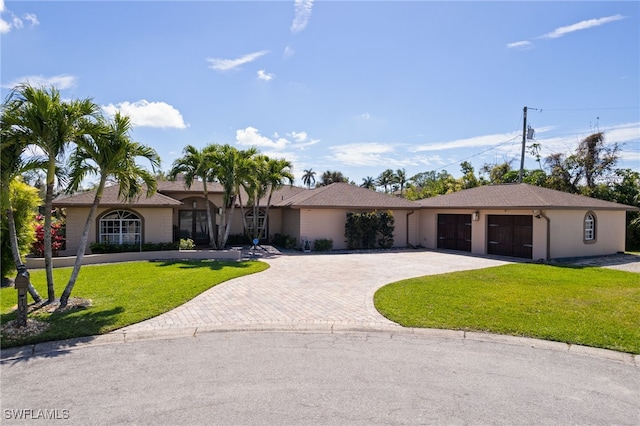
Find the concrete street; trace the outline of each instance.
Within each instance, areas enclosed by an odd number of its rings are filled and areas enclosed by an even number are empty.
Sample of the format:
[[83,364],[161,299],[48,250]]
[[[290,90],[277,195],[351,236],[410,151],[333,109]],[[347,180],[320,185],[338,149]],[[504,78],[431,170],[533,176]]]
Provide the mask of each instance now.
[[640,362],[629,354],[530,339],[458,331],[407,329],[392,323],[376,312],[371,299],[375,290],[386,283],[415,276],[501,265],[508,260],[429,251],[401,251],[363,254],[293,255],[263,255],[271,267],[267,271],[220,284],[179,308],[149,320],[103,336],[4,350],[1,364],[2,392],[0,400],[2,424],[47,424],[52,421],[62,424],[189,424],[537,424],[640,424]]

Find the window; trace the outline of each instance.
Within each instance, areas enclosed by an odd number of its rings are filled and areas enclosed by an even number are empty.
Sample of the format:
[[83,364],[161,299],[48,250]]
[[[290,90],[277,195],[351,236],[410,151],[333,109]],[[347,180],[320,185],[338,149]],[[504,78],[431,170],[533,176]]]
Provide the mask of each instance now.
[[103,216],[99,221],[99,243],[115,244],[119,245],[124,244],[141,244],[141,219],[135,214],[131,212],[122,210],[113,211]]
[[[263,210],[258,211],[257,223],[258,229],[263,230],[258,237],[261,239],[267,239],[267,230],[265,226],[266,215]],[[254,226],[256,223],[254,220],[254,211],[250,209],[245,215],[247,227],[247,233],[252,239],[254,232]]]
[[587,243],[591,242],[595,242],[596,238],[596,218],[594,212],[589,212],[585,215],[584,222],[584,242]]

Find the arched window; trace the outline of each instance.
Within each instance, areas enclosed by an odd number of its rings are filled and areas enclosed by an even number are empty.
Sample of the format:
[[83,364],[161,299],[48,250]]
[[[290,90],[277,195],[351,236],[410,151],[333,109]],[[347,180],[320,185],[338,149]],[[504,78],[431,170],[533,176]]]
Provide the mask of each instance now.
[[99,242],[110,244],[141,244],[141,218],[132,212],[123,210],[116,210],[108,213],[100,218],[99,223]]
[[584,218],[584,243],[596,242],[596,215],[592,212],[587,212]]
[[254,227],[257,223],[258,228],[258,229],[262,230],[259,236],[258,235],[259,239],[267,239],[267,230],[265,224],[266,216],[264,211],[260,210],[258,212],[257,222],[254,219],[254,210],[249,210],[245,215],[246,222],[247,226],[247,233],[251,238],[254,233]]

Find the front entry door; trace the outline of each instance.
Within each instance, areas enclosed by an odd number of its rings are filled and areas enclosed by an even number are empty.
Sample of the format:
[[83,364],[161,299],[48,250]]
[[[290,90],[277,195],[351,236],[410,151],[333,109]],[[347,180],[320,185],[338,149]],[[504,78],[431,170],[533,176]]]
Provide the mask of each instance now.
[[193,240],[196,245],[209,245],[209,236],[207,220],[207,215],[205,210],[192,210],[190,211],[179,211],[179,224],[180,238],[182,239],[189,238]]

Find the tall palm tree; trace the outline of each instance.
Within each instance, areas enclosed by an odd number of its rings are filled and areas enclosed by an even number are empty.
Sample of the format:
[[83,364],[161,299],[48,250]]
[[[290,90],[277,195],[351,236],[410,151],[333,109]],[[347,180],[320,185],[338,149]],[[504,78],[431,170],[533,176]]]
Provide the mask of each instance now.
[[[0,203],[4,208],[5,213],[7,217],[9,237],[11,250],[16,269],[18,269],[24,266],[20,252],[13,206],[12,205],[10,192],[10,185],[18,176],[30,170],[39,169],[43,167],[43,161],[38,159],[33,159],[26,162],[23,158],[23,154],[25,147],[15,140],[11,126],[7,126],[5,119],[5,109],[3,105],[0,144],[0,176],[1,189]],[[27,290],[36,303],[42,302],[42,298],[29,280]]]
[[381,173],[377,179],[377,185],[383,187],[385,193],[388,193],[388,188],[393,182],[394,173],[392,169],[387,169]]
[[[68,144],[77,140],[83,134],[88,123],[97,115],[99,108],[91,99],[62,101],[58,90],[53,87],[47,89],[43,87],[35,88],[28,84],[23,84],[12,90],[7,100],[10,106],[9,123],[22,143],[26,145],[33,144],[43,151],[47,161],[45,171],[46,175],[45,220],[44,224],[45,230],[50,230],[52,221],[51,212],[57,168]],[[44,254],[48,293],[48,303],[55,302],[55,295],[53,275],[51,233],[44,232]]]
[[[141,195],[145,185],[147,197],[155,193],[157,186],[154,174],[160,165],[160,159],[156,151],[149,147],[131,140],[129,133],[132,127],[129,117],[116,113],[112,122],[106,123],[101,120],[93,126],[90,136],[83,137],[79,142],[69,161],[71,173],[68,192],[75,192],[83,180],[89,175],[98,175],[100,179],[95,192],[94,200],[85,223],[72,273],[60,299],[60,305],[64,307],[67,303],[77,279],[80,270],[90,231],[97,208],[102,198],[107,181],[113,179],[119,186],[118,197],[124,201],[130,201]],[[150,161],[154,173],[148,171],[136,163],[137,158],[144,158]]]
[[313,171],[310,167],[310,169],[305,169],[302,178],[303,183],[309,190],[312,185],[315,185],[316,181],[315,177],[316,173],[317,172]]
[[200,178],[203,184],[203,195],[205,199],[206,211],[209,233],[209,240],[211,248],[217,249],[213,224],[213,218],[209,202],[207,182],[212,182],[214,177],[214,162],[215,148],[209,147],[200,150],[192,145],[187,145],[183,150],[183,156],[175,160],[169,173],[170,180],[175,180],[178,174],[183,174],[186,186],[190,188],[194,181]]
[[260,177],[263,179],[262,184],[269,188],[267,190],[268,195],[267,202],[265,209],[265,219],[262,229],[258,236],[266,230],[268,215],[272,199],[274,192],[282,188],[287,181],[291,186],[294,181],[294,177],[291,171],[293,167],[290,161],[283,159],[268,159],[265,168],[266,174]]
[[225,247],[230,233],[236,201],[239,196],[239,189],[242,183],[251,173],[250,160],[257,152],[257,148],[251,148],[248,150],[239,150],[229,145],[215,146],[211,148],[214,152],[213,169],[214,178],[223,186],[223,201],[221,219],[221,223],[219,228],[218,243],[221,249]]
[[397,169],[395,173],[395,181],[399,186],[400,191],[400,195],[402,196],[404,192],[404,188],[406,184],[408,179],[407,178],[406,171],[403,167],[402,169]]
[[375,190],[375,180],[373,177],[369,176],[365,177],[367,178],[363,178],[363,182],[362,183],[360,186],[361,187],[372,190]]

